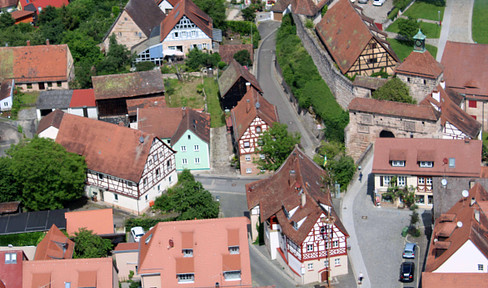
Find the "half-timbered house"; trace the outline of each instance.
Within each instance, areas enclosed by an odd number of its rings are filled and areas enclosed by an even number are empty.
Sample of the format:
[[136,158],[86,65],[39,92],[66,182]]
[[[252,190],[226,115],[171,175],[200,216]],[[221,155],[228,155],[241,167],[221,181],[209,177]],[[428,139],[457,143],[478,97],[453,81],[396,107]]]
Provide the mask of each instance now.
[[290,269],[296,282],[300,284],[328,281],[332,277],[348,273],[347,244],[348,234],[333,208],[329,188],[329,184],[325,182],[326,172],[316,164],[299,149],[295,148],[281,167],[269,178],[247,184],[246,188],[248,207],[251,212],[251,220],[252,238],[256,240],[257,234],[256,224],[264,226],[264,241],[271,255],[271,259],[278,259],[281,264]]
[[386,34],[378,29],[371,18],[369,18],[356,10],[352,5],[349,0],[340,0],[328,10],[321,20],[316,26],[316,31],[322,42],[342,73],[349,76],[360,75],[370,76],[373,73],[383,71],[389,74],[393,74],[393,70],[400,62],[397,56],[390,47]]
[[235,150],[236,150],[239,156],[241,175],[254,175],[260,172],[255,161],[264,156],[259,154],[258,150],[260,144],[259,139],[263,132],[267,131],[274,122],[278,122],[278,115],[276,107],[268,102],[259,92],[250,86],[249,90],[235,108],[231,112]]
[[[168,188],[177,183],[177,177],[175,161],[175,152],[164,142],[152,134],[113,124],[65,113],[59,123],[59,128],[54,140],[65,147],[67,151],[84,156],[87,164],[86,195],[96,201],[100,201],[108,205],[118,207],[133,213],[139,214],[149,208],[151,202]],[[47,127],[42,121],[50,119],[49,115],[40,121],[40,127]]]

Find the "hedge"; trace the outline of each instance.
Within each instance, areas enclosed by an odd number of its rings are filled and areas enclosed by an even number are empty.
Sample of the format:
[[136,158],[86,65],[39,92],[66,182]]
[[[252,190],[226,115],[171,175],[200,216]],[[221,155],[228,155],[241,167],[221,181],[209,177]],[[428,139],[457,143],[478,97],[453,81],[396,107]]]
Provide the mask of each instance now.
[[348,123],[349,119],[348,112],[343,110],[337,102],[329,88],[321,77],[312,59],[303,46],[300,39],[296,34],[296,28],[292,22],[292,18],[287,14],[282,20],[282,24],[278,32],[276,48],[277,54],[277,59],[282,71],[284,79],[290,87],[300,106],[305,109],[312,107],[314,113],[322,119],[325,125],[325,134],[328,140],[344,142],[344,129]]
[[145,218],[139,217],[141,218],[130,218],[126,220],[125,225],[128,232],[132,227],[140,226],[146,231],[147,231],[152,227],[156,225],[160,222],[164,222],[175,221],[177,217],[163,218]]

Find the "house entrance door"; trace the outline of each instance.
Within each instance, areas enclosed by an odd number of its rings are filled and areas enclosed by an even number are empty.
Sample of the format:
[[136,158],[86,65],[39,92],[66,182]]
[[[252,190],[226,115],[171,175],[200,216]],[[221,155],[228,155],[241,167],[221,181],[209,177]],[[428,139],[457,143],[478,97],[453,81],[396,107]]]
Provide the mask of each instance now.
[[328,278],[329,274],[329,271],[325,270],[327,271],[322,272],[321,277],[321,282],[327,282],[329,277]]

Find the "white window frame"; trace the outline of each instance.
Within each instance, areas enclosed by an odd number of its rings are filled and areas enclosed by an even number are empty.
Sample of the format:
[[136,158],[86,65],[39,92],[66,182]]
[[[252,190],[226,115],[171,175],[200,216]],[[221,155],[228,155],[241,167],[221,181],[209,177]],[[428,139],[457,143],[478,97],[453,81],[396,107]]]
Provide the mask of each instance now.
[[392,161],[391,165],[393,166],[391,167],[405,167],[405,162],[404,160],[400,161],[394,160],[396,161]]
[[388,187],[391,181],[392,177],[392,176],[385,175],[387,176],[383,176],[383,185],[384,187]]
[[313,263],[308,263],[307,266],[308,271],[310,271],[314,270],[313,265]]
[[432,168],[434,166],[434,162],[432,161],[420,161],[419,163],[419,167],[422,168]]
[[194,146],[194,152],[198,152],[199,150],[199,146],[200,145],[196,144]]
[[236,254],[240,254],[240,251],[239,246],[229,246],[228,249],[229,253],[232,255]]
[[484,265],[482,264],[478,264],[478,271],[484,271]]
[[114,193],[113,192],[114,198],[114,202],[118,202],[118,194]]
[[425,185],[425,177],[418,177],[418,184],[421,185]]
[[183,144],[180,148],[180,149],[182,152],[186,152],[187,150],[186,151],[186,146],[184,145]]
[[335,258],[334,261],[335,266],[340,266],[341,265],[340,258]]
[[245,141],[243,142],[244,148],[250,148],[250,141]]
[[182,249],[183,258],[184,257],[193,257],[193,249]]
[[194,164],[200,164],[200,159],[201,158],[198,157],[194,158]]
[[251,161],[251,155],[247,154],[246,156],[245,154],[245,159],[247,162]]
[[307,244],[307,248],[306,246],[307,252],[313,252],[314,250],[314,245],[312,244]]
[[252,168],[246,168],[246,174],[251,174],[252,172]]
[[403,187],[406,185],[406,177],[404,176],[398,176],[397,178],[398,186]]
[[17,254],[15,253],[5,253],[5,264],[16,264],[17,262]]
[[224,277],[225,281],[237,281],[241,280],[241,271],[239,270],[235,270],[237,271],[224,271]]
[[337,240],[333,240],[333,246],[332,244],[333,248],[335,248],[339,247],[339,241]]
[[194,273],[187,273],[183,274],[177,274],[178,282],[179,283],[194,283],[194,279],[195,277]]
[[184,165],[188,164],[188,162],[187,158],[182,158],[182,164]]

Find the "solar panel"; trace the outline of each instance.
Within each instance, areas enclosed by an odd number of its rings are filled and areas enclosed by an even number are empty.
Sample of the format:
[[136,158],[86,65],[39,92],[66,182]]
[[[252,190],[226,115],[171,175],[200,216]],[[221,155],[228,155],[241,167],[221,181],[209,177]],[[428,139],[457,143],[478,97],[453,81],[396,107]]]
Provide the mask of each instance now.
[[51,210],[49,214],[47,222],[46,229],[47,230],[54,224],[60,229],[66,229],[66,225],[65,212],[66,212],[70,211],[67,209],[60,209],[56,210]]
[[8,224],[6,231],[8,233],[20,233],[25,231],[25,229],[27,221],[28,213],[21,213],[19,214],[10,216]]
[[28,212],[29,215],[28,220],[26,224],[26,231],[37,231],[41,230],[41,231],[45,229],[48,212],[49,211],[39,211],[35,212]]
[[8,223],[8,216],[2,216],[4,217],[0,217],[0,234],[2,234],[6,232],[6,228]]
[[64,214],[70,210],[66,209],[57,209],[59,210],[42,211],[30,212],[22,213],[14,215],[4,216],[0,217],[0,235],[5,234],[11,234],[27,232],[46,231],[54,224],[60,229],[66,229],[66,220]]

